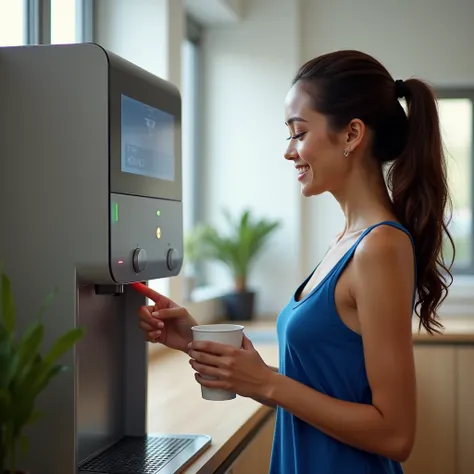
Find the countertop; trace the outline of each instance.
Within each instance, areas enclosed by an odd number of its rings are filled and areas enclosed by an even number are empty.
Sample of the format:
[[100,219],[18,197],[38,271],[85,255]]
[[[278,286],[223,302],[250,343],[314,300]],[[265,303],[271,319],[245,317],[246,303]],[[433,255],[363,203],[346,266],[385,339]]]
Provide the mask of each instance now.
[[[150,356],[148,386],[148,432],[178,434],[204,434],[212,436],[212,445],[185,470],[185,474],[212,474],[273,410],[251,399],[237,396],[234,400],[223,402],[206,401],[201,398],[200,386],[194,379],[194,371],[189,364],[189,357],[185,354],[163,349]],[[267,363],[274,366],[278,366],[278,348],[274,342],[263,342],[253,344]],[[246,323],[247,328],[259,328],[266,332],[266,328]]]
[[455,344],[462,344],[466,343],[470,344],[474,344],[474,315],[468,318],[442,317],[440,321],[444,327],[441,334],[430,335],[424,330],[418,332],[418,318],[414,316],[413,331],[413,339],[415,343]]
[[[212,445],[186,469],[185,474],[212,474],[270,413],[272,409],[250,399],[237,396],[235,400],[224,402],[212,402],[201,399],[200,387],[194,379],[187,355],[166,349],[151,353],[149,363],[148,402],[148,432],[158,432],[176,434],[206,434],[212,436]],[[445,327],[443,335],[430,336],[424,332],[418,333],[416,321],[414,321],[414,343],[474,344],[474,317],[470,319],[445,318],[442,322]],[[246,328],[246,332],[267,364],[278,366],[278,348],[274,337],[275,321],[266,322],[242,323]]]

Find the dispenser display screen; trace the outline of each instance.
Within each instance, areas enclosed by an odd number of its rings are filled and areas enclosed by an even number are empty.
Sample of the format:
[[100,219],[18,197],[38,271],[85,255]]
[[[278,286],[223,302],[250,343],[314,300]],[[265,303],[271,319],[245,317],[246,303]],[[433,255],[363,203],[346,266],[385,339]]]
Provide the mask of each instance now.
[[175,181],[174,119],[173,115],[148,105],[122,94],[121,101],[121,168],[122,172],[134,174],[169,181]]

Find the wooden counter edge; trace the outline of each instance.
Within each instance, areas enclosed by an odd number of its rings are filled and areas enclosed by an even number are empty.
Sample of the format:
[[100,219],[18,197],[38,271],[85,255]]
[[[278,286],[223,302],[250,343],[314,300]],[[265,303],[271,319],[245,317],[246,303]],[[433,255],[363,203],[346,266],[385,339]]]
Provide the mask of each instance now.
[[224,473],[231,466],[233,462],[258,431],[263,424],[275,410],[267,406],[261,405],[254,414],[246,420],[239,430],[236,431],[223,445],[218,447],[217,451],[212,452],[210,447],[191,463],[182,474],[217,474]]
[[413,335],[413,340],[415,344],[419,343],[426,344],[474,344],[474,334],[459,334],[451,333],[446,334],[432,335],[425,333],[417,333]]
[[[212,444],[188,465],[181,474],[213,474],[218,470],[220,471],[224,464],[240,452],[242,446],[246,445],[248,441],[252,438],[261,425],[275,412],[275,409],[255,402],[257,406],[256,411],[248,418],[244,420],[240,428],[236,431],[221,445]],[[161,358],[171,354],[174,350],[161,346],[159,350],[153,350],[153,345],[148,354],[148,363],[154,363]],[[217,447],[217,451],[212,449]]]

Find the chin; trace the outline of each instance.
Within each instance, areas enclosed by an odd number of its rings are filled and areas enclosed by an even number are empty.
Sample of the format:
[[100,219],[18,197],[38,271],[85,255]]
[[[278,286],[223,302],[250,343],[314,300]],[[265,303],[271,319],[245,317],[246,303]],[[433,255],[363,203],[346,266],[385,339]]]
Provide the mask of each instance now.
[[301,193],[304,197],[308,197],[317,196],[322,194],[327,191],[326,189],[319,187],[312,183],[313,184],[303,185],[301,189]]

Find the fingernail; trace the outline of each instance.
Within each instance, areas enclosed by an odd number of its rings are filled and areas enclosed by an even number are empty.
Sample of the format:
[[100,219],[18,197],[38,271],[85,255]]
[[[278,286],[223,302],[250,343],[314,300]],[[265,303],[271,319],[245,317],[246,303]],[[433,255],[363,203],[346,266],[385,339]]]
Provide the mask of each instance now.
[[155,334],[155,338],[157,338],[161,335],[161,331],[156,331]]
[[192,342],[190,342],[187,347],[189,348],[187,349],[191,349],[192,347]]
[[164,327],[164,323],[160,321],[160,322],[157,323],[157,327],[159,328],[163,328]]
[[152,312],[152,316],[154,317],[158,317],[159,316],[159,312]]

